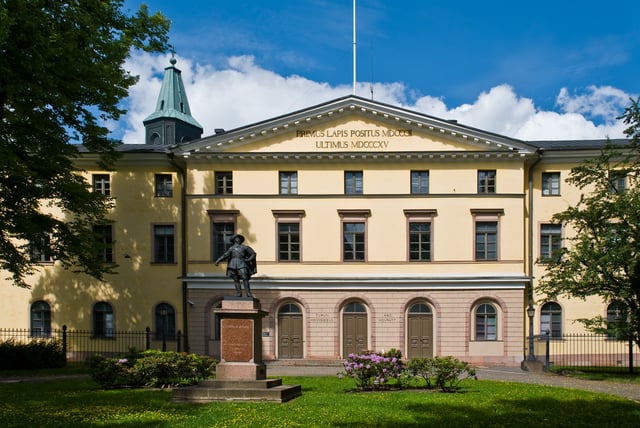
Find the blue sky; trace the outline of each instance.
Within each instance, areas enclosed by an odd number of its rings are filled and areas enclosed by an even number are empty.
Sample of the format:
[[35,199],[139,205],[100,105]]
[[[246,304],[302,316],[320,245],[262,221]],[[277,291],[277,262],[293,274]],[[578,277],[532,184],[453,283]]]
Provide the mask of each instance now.
[[[467,124],[522,139],[621,137],[621,128],[615,121],[630,98],[640,95],[640,1],[622,0],[608,4],[594,1],[563,1],[511,2],[503,1],[357,0],[357,95],[382,101],[447,118],[456,118]],[[229,129],[351,93],[353,80],[353,0],[286,0],[252,1],[236,0],[200,1],[146,0],[151,11],[158,10],[172,20],[171,43],[175,45],[178,67],[183,70],[192,112],[210,134],[216,126]],[[133,91],[128,125],[113,132],[127,135],[126,143],[140,136],[139,116],[144,116],[145,100],[159,83],[159,73],[168,63],[168,56],[151,57],[137,54],[131,59],[131,69],[142,77],[139,87]],[[142,1],[126,0],[125,7],[135,9]],[[147,115],[156,103],[152,99]],[[217,102],[226,109],[216,110]]]

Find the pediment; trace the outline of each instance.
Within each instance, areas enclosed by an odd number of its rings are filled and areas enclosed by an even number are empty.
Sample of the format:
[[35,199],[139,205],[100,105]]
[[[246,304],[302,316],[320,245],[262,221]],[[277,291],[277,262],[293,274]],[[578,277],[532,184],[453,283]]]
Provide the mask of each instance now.
[[473,153],[479,155],[504,155],[524,157],[535,152],[536,148],[518,140],[480,130],[449,121],[353,96],[349,96],[323,104],[257,123],[193,141],[175,148],[176,155],[187,157],[216,157],[262,156],[273,157],[294,155],[320,157],[345,155],[370,157],[391,154],[400,156],[416,154],[453,157]]

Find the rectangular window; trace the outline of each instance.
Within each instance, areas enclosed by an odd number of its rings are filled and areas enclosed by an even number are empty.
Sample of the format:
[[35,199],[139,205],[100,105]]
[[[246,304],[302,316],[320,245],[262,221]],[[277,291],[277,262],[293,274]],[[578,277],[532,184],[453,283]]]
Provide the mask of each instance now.
[[100,193],[106,196],[110,196],[111,193],[110,188],[110,178],[109,174],[92,174],[93,186],[93,192]]
[[37,263],[48,263],[52,262],[51,249],[51,237],[49,233],[45,233],[35,241],[31,243],[30,248],[30,257],[32,262]]
[[431,222],[409,222],[409,261],[431,261]]
[[213,239],[213,260],[216,260],[224,254],[231,245],[230,239],[235,233],[235,223],[231,222],[214,222],[212,227]]
[[496,193],[496,170],[478,170],[477,185],[478,193]]
[[155,174],[155,197],[173,197],[172,175],[170,174]]
[[562,242],[562,226],[559,224],[542,224],[540,227],[540,258],[542,262],[552,259],[558,252],[561,248]]
[[429,194],[429,171],[411,171],[411,194]]
[[547,172],[542,174],[542,196],[556,196],[560,195],[560,172]]
[[498,225],[497,221],[477,221],[475,224],[475,259],[478,261],[494,261],[498,259],[498,250],[497,237]]
[[345,185],[344,194],[363,194],[363,171],[345,171],[344,176],[344,187]]
[[343,222],[343,261],[365,261],[365,222]]
[[626,171],[610,171],[609,176],[609,193],[624,193],[627,189],[627,175]]
[[105,263],[113,263],[113,225],[93,225],[93,231],[100,246],[100,252],[97,257],[101,261]]
[[224,172],[215,172],[215,193],[219,195],[226,194],[233,194],[232,177],[232,172],[228,171]]
[[153,253],[153,263],[175,263],[175,226],[171,225],[153,225],[154,244]]
[[278,261],[300,261],[300,223],[278,223]]
[[281,171],[279,174],[279,182],[280,194],[285,195],[298,193],[298,177],[296,171]]

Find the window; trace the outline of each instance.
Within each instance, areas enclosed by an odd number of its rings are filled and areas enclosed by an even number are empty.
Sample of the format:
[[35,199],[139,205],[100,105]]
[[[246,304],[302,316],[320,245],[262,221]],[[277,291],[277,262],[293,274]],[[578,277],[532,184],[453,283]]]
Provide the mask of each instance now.
[[560,172],[546,172],[542,174],[542,196],[555,196],[560,195]]
[[626,171],[617,170],[615,171],[610,171],[609,176],[609,193],[624,193],[627,189],[627,175]]
[[101,247],[99,252],[97,256],[99,260],[105,263],[113,263],[114,260],[113,255],[113,225],[93,225],[93,231],[96,236],[96,238]]
[[562,308],[557,302],[547,302],[541,307],[540,318],[540,333],[545,334],[548,330],[551,338],[562,338]]
[[32,337],[51,337],[51,309],[49,304],[44,301],[38,301],[31,304],[30,315],[30,333]]
[[232,172],[228,171],[229,172],[215,172],[215,193],[219,195],[226,194],[233,194],[232,177]]
[[497,237],[498,225],[497,221],[477,221],[475,224],[476,231],[475,232],[475,259],[478,261],[494,261],[498,259],[498,250]]
[[560,224],[542,224],[540,227],[540,260],[543,262],[548,261],[558,256],[558,253],[561,248],[562,242],[562,228]]
[[431,222],[409,222],[409,261],[431,261]]
[[35,241],[30,244],[30,257],[32,262],[37,263],[52,263],[51,248],[51,238],[50,234],[45,232]]
[[175,263],[175,226],[171,225],[153,225],[153,241],[154,239],[153,255],[152,259],[154,263]]
[[411,171],[411,194],[429,194],[429,171]]
[[351,302],[347,304],[346,304],[344,309],[344,313],[347,314],[366,314],[367,312],[365,306],[359,302]]
[[92,174],[93,188],[94,193],[100,193],[106,196],[111,196],[110,187],[110,178],[109,174]]
[[208,212],[211,223],[211,256],[214,261],[223,255],[232,244],[230,241],[231,237],[236,233],[237,217],[239,214],[239,210],[209,210]]
[[477,187],[479,193],[496,193],[496,170],[478,170]]
[[112,306],[108,303],[104,302],[97,302],[93,308],[93,336],[97,338],[114,338],[114,318]]
[[343,261],[365,261],[365,222],[343,222]]
[[279,174],[280,189],[279,192],[283,195],[294,194],[298,194],[298,177],[296,171],[281,171]]
[[363,171],[345,171],[344,176],[344,183],[345,187],[344,192],[346,194],[363,194]]
[[154,312],[155,324],[155,339],[159,340],[164,339],[175,339],[176,335],[176,324],[175,311],[172,305],[166,303],[162,303],[157,305]]
[[278,261],[300,261],[300,223],[278,223]]
[[172,174],[155,174],[155,197],[172,197],[173,195]]
[[623,303],[619,301],[614,301],[607,306],[607,337],[614,339],[623,339],[625,335],[625,329],[627,318],[627,306]]
[[482,341],[493,341],[497,340],[497,312],[494,305],[488,303],[484,303],[477,306],[475,313],[475,340]]

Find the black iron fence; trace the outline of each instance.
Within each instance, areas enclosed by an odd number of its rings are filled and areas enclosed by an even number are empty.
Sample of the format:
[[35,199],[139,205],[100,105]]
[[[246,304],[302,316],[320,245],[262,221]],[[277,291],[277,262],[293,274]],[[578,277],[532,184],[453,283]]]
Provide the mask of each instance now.
[[544,362],[547,370],[554,368],[567,368],[574,369],[587,368],[592,371],[622,371],[632,372],[640,367],[640,346],[628,340],[622,340],[610,335],[602,334],[566,334],[560,337],[552,337],[547,333],[536,336],[535,347],[536,359]]
[[18,329],[0,329],[0,341],[12,341],[18,343],[23,343],[35,340],[54,341],[59,341],[68,362],[80,362],[93,355],[99,354],[108,357],[120,356],[134,349],[138,351],[154,349],[166,351],[181,351],[181,332],[177,331],[176,335],[169,335],[152,331],[149,327],[142,331],[107,331],[98,336],[94,332],[86,330],[69,330],[66,325],[59,329],[44,330]]

